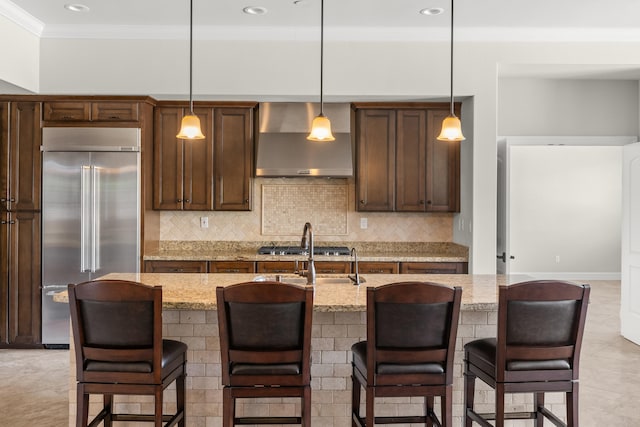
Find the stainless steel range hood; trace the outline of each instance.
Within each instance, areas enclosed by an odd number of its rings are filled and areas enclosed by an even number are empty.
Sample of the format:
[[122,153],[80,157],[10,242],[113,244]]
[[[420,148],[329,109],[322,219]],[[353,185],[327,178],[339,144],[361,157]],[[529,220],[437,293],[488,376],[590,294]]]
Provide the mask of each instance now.
[[315,142],[306,139],[313,119],[319,112],[319,104],[297,102],[267,102],[259,104],[260,124],[257,145],[256,176],[269,177],[353,177],[353,161],[350,132],[350,105],[346,103],[324,103],[324,114],[330,119],[335,140],[330,142]]

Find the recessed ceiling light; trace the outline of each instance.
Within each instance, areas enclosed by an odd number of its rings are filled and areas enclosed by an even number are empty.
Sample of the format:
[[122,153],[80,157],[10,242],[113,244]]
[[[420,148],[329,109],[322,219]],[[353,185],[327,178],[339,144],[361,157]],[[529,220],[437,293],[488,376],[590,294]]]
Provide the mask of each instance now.
[[420,14],[430,16],[442,14],[444,11],[444,9],[442,8],[436,7],[438,8],[427,8],[420,10]]
[[261,15],[266,14],[268,10],[264,7],[258,6],[250,6],[243,8],[243,12],[247,14],[254,15]]
[[63,6],[65,7],[64,8],[70,11],[77,12],[87,12],[91,9],[87,6],[82,4],[67,4]]

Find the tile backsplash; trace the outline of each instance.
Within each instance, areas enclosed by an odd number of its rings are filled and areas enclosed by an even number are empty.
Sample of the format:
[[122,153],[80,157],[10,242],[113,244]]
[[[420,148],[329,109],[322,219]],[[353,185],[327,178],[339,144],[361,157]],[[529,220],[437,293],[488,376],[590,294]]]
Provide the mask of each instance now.
[[[221,241],[289,241],[300,236],[305,222],[312,222],[316,236],[336,242],[346,241],[429,242],[451,242],[453,235],[453,213],[403,213],[357,212],[355,208],[355,184],[353,179],[283,178],[255,178],[253,188],[253,211],[245,212],[189,211],[162,211],[160,217],[160,241],[196,241],[200,240]],[[208,217],[208,228],[200,228],[200,217]],[[367,228],[361,229],[361,218],[366,218]]]

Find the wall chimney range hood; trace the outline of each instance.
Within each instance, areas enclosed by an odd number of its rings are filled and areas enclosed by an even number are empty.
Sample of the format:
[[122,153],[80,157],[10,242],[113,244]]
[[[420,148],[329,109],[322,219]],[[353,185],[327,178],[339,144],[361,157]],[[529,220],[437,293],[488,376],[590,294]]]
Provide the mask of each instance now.
[[256,161],[256,177],[353,177],[353,161],[350,132],[350,103],[324,103],[324,114],[331,120],[335,141],[318,142],[306,140],[313,119],[319,111],[319,104],[298,102],[265,102],[260,104],[259,111],[260,119]]

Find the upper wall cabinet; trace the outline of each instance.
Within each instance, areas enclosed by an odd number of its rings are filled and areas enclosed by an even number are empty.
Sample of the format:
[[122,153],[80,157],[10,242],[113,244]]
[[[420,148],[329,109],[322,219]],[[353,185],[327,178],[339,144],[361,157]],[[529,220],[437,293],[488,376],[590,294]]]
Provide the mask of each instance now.
[[398,104],[376,103],[354,103],[357,155],[356,206],[358,211],[417,212],[459,212],[460,142],[439,142],[436,138],[440,130],[442,119],[449,114],[449,105],[442,103],[410,103]]
[[189,111],[186,103],[163,102],[156,108],[154,124],[154,209],[169,210],[251,210],[251,185],[253,161],[255,103],[237,103],[232,104],[198,103],[194,112],[200,119],[205,139],[189,141],[176,138],[182,118]]
[[89,125],[114,126],[137,126],[142,117],[140,97],[118,97],[92,98],[83,97],[70,99],[50,100],[43,102],[43,126],[69,126],[80,125],[85,126]]

